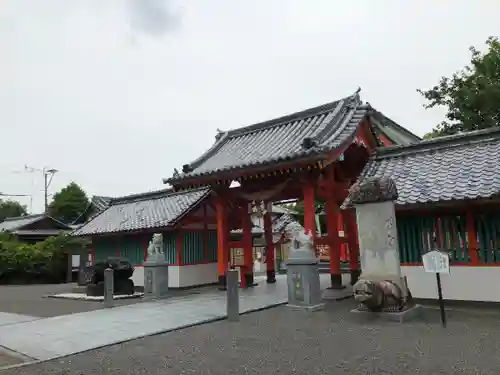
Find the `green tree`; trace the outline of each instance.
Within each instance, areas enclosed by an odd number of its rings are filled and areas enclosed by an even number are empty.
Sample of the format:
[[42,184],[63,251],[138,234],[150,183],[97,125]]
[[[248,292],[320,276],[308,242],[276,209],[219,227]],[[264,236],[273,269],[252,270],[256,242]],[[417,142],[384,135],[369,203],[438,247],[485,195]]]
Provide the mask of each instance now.
[[486,40],[487,51],[482,53],[473,47],[469,47],[472,55],[471,63],[462,70],[453,74],[451,78],[442,77],[438,85],[426,91],[416,90],[429,102],[423,107],[430,108],[441,106],[447,107],[446,120],[439,124],[429,133],[423,137],[427,139],[438,136],[447,135],[499,126],[500,120],[500,42],[498,37],[491,37]]
[[12,217],[22,216],[27,214],[27,206],[23,205],[17,201],[13,200],[0,200],[0,222],[7,218]]
[[83,213],[89,204],[89,200],[85,192],[79,185],[72,181],[70,184],[55,194],[52,201],[49,205],[49,215],[65,223],[71,223]]
[[[283,206],[297,212],[297,221],[302,225],[304,225],[304,201],[298,201],[295,203],[287,204]],[[315,200],[315,214],[320,214],[319,219],[320,224],[322,233],[326,233],[326,222],[324,212],[324,203],[320,200]]]

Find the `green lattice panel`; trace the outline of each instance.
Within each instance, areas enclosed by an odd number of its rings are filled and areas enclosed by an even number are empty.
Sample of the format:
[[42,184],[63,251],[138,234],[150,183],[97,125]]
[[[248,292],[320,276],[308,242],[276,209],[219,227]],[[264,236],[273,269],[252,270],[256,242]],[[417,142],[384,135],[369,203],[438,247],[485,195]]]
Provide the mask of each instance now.
[[144,261],[145,251],[146,243],[145,245],[145,240],[134,236],[128,236],[121,238],[118,244],[119,250],[119,256],[127,259],[134,265],[142,265]]
[[163,234],[163,244],[165,256],[166,259],[169,264],[175,264],[176,262],[176,245],[177,233],[173,232],[168,232]]
[[198,231],[199,232],[183,232],[182,253],[181,255],[182,263],[186,265],[193,264],[201,263],[205,260],[204,251],[204,242],[203,233]]
[[215,231],[209,231],[208,234],[208,260],[211,262],[217,262],[217,232]]
[[98,239],[93,241],[93,246],[94,256],[95,262],[100,261],[105,261],[108,257],[112,257],[116,256],[117,243],[115,239]]

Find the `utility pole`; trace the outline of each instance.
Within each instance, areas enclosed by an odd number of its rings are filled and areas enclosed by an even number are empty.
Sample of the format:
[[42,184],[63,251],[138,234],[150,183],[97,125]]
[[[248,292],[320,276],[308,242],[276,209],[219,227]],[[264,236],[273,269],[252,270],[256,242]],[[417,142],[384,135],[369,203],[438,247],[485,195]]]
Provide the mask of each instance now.
[[54,174],[58,172],[58,170],[51,168],[44,167],[42,170],[25,165],[24,170],[24,172],[29,173],[38,172],[42,172],[44,179],[44,212],[47,213],[48,211],[48,189],[52,181]]
[[48,189],[52,181],[53,177],[56,172],[58,172],[56,169],[44,167],[42,172],[44,176],[44,201],[45,213],[49,212],[48,211]]

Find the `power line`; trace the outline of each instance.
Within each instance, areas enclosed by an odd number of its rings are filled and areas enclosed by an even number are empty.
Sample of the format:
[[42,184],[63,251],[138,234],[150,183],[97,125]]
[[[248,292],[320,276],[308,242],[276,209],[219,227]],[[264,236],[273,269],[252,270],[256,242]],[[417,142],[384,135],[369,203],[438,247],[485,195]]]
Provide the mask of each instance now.
[[26,173],[30,173],[41,172],[43,176],[44,180],[44,212],[47,213],[48,211],[48,190],[54,176],[54,175],[59,171],[53,168],[44,167],[43,169],[36,168],[26,165],[24,167],[24,172]]

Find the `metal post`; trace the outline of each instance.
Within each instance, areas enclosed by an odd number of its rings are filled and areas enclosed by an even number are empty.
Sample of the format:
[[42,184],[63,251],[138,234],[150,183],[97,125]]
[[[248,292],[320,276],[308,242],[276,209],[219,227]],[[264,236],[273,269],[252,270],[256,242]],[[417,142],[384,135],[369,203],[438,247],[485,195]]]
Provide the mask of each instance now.
[[227,277],[226,275],[227,285],[227,317],[229,321],[235,322],[239,321],[239,295],[238,274],[237,270],[232,269],[227,271]]
[[109,268],[107,268],[104,272],[104,301],[105,307],[113,307],[113,302],[114,302],[113,298],[114,290],[114,273],[113,269]]
[[442,326],[446,328],[446,316],[442,292],[442,288],[440,274],[438,271],[436,274],[437,287],[438,289],[438,294],[440,309],[441,318]]

